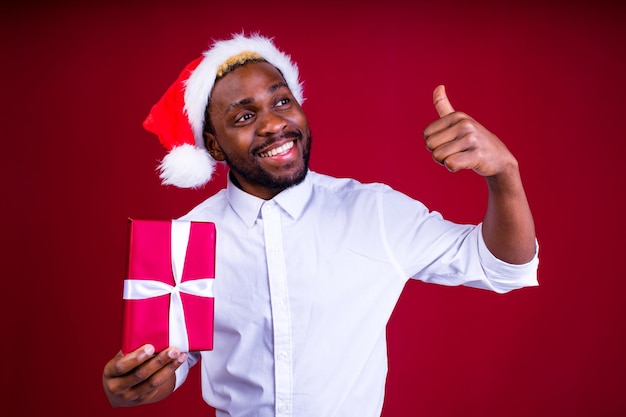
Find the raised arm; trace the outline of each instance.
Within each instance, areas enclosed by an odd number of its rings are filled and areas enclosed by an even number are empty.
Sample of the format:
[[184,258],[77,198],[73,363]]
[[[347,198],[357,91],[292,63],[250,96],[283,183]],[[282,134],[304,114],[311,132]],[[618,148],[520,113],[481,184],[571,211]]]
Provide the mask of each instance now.
[[444,86],[438,86],[433,92],[433,102],[440,118],[429,125],[424,131],[426,146],[432,153],[434,160],[452,172],[464,169],[470,169],[486,178],[488,189],[488,204],[483,223],[483,238],[490,251],[500,260],[514,264],[522,264],[531,260],[535,253],[535,230],[531,211],[523,187],[517,160],[500,139],[468,115],[454,110],[447,97]]

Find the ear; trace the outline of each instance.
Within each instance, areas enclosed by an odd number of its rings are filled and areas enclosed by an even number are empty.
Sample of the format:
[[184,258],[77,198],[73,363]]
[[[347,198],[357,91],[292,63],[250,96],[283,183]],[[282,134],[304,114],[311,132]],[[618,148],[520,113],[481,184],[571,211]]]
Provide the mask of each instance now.
[[206,148],[211,156],[217,161],[224,161],[225,159],[224,155],[214,134],[208,132],[204,132],[203,134]]

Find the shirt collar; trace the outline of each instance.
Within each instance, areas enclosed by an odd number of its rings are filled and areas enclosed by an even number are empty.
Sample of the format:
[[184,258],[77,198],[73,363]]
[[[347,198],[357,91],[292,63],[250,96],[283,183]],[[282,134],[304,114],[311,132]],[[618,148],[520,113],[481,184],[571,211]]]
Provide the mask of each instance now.
[[[239,188],[233,183],[229,173],[227,183],[226,194],[229,202],[232,208],[249,228],[253,226],[259,216],[261,208],[266,201],[247,193]],[[297,185],[288,188],[277,195],[271,200],[277,204],[290,216],[295,220],[300,217],[310,197],[312,190],[311,176],[309,171],[306,176],[304,181]]]

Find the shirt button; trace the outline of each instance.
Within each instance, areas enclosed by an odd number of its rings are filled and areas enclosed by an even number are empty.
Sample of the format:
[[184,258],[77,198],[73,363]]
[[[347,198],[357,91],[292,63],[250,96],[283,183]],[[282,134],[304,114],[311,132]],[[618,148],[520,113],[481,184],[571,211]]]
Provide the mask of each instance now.
[[279,353],[279,358],[283,360],[286,360],[288,358],[288,354],[285,352],[283,351]]
[[288,409],[289,408],[288,405],[284,404],[281,404],[278,409],[279,412],[286,412]]

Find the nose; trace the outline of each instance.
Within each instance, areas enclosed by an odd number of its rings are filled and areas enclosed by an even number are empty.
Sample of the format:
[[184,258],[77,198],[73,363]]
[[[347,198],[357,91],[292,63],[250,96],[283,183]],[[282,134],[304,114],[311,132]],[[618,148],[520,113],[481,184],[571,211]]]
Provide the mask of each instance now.
[[287,125],[287,120],[275,112],[271,111],[268,111],[263,113],[259,121],[258,135],[263,136],[268,136],[280,133]]

